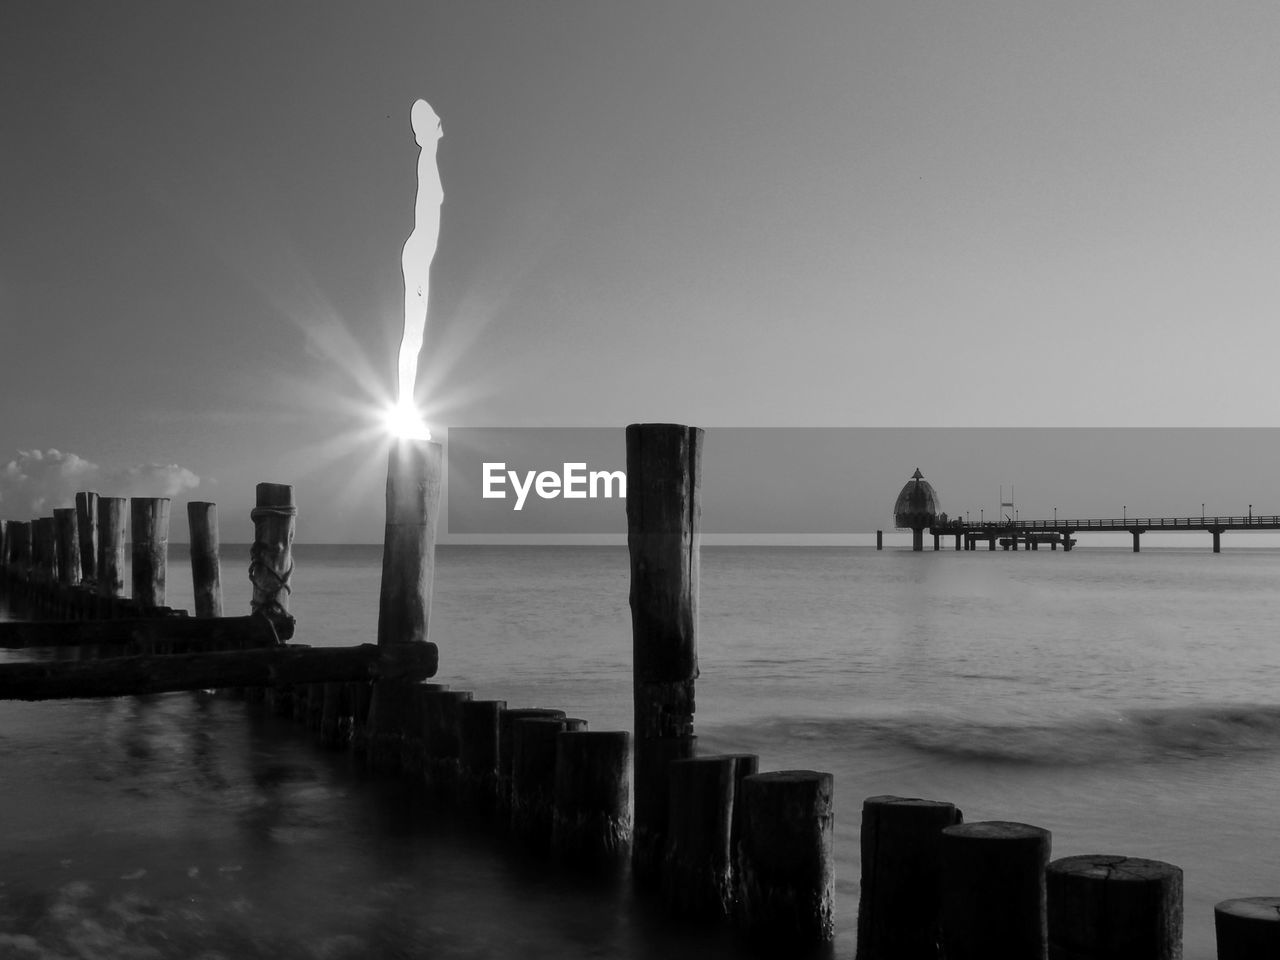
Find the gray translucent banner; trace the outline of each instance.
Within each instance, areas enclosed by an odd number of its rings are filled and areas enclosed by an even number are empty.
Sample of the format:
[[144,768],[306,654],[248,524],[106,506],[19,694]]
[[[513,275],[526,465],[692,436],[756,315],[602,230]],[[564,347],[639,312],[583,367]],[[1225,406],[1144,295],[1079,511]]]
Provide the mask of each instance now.
[[[917,467],[937,491],[941,509],[956,518],[997,519],[1011,508],[1023,520],[1075,517],[1166,516],[1280,514],[1280,430],[1269,428],[1104,429],[1100,428],[723,428],[707,428],[703,458],[703,533],[752,535],[843,535],[893,529],[892,509],[898,493]],[[447,531],[451,534],[545,535],[626,534],[626,518],[620,478],[626,468],[624,428],[452,428],[447,437],[448,489]]]

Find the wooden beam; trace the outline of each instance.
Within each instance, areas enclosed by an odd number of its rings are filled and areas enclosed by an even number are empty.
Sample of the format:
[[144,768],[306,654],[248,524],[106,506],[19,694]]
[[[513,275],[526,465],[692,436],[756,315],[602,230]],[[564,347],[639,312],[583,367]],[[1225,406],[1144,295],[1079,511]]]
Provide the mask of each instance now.
[[36,700],[111,697],[226,687],[254,687],[353,680],[366,681],[385,679],[421,680],[434,675],[438,664],[438,652],[434,643],[418,643],[379,647],[373,644],[336,648],[316,648],[294,645],[247,651],[127,657],[85,661],[53,661],[0,664],[0,700]]
[[291,619],[271,621],[264,614],[240,617],[196,618],[182,616],[137,618],[106,620],[34,621],[0,622],[0,648],[15,649],[30,647],[62,647],[99,644],[146,644],[160,642],[178,644],[201,642],[213,644],[240,642],[252,646],[269,646],[293,638],[295,622]]

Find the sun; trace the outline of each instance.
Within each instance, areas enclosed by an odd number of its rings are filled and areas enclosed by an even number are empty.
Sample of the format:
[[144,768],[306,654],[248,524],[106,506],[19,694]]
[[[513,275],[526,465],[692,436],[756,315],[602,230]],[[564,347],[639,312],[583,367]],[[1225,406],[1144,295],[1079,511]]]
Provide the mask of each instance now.
[[410,402],[401,401],[384,409],[382,417],[384,425],[391,434],[403,439],[431,440],[431,434],[418,409]]

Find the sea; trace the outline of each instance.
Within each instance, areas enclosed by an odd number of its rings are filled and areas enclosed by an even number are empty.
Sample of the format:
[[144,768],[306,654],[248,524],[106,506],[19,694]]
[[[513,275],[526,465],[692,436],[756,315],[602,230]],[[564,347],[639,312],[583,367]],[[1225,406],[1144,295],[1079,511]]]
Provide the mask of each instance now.
[[[1280,846],[1275,825],[1280,783],[1280,549],[1160,548],[1151,534],[1139,555],[1126,548],[976,552],[862,548],[706,547],[702,548],[696,728],[701,752],[758,752],[762,769],[816,769],[835,775],[836,958],[853,960],[859,888],[859,823],[864,797],[891,794],[952,801],[968,820],[1014,820],[1050,829],[1053,857],[1102,852],[1169,861],[1185,871],[1185,957],[1213,959],[1213,904],[1225,898],[1280,894]],[[94,701],[0,704],[0,957],[7,958],[496,958],[730,958],[744,948],[722,929],[678,929],[622,883],[575,875],[523,852],[482,822],[430,807],[412,784],[363,772],[345,754],[325,752],[292,725],[239,700],[185,693]],[[441,651],[438,681],[516,706],[560,707],[600,731],[631,726],[629,568],[626,547],[438,547],[430,635]],[[292,603],[300,642],[322,646],[374,641],[381,547],[296,545]],[[225,611],[248,610],[247,549],[223,546]],[[172,549],[169,605],[192,605],[182,547]]]

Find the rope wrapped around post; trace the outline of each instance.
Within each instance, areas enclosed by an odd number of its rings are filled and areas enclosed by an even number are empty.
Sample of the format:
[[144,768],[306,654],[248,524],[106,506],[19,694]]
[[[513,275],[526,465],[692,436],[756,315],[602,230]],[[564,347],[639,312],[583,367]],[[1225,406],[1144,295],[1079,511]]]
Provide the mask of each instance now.
[[274,623],[287,623],[292,627],[293,619],[288,610],[293,565],[291,548],[294,537],[297,509],[293,502],[293,490],[291,484],[259,483],[256,489],[256,505],[250,515],[255,528],[255,538],[250,550],[249,578],[252,584],[251,612],[262,614]]

